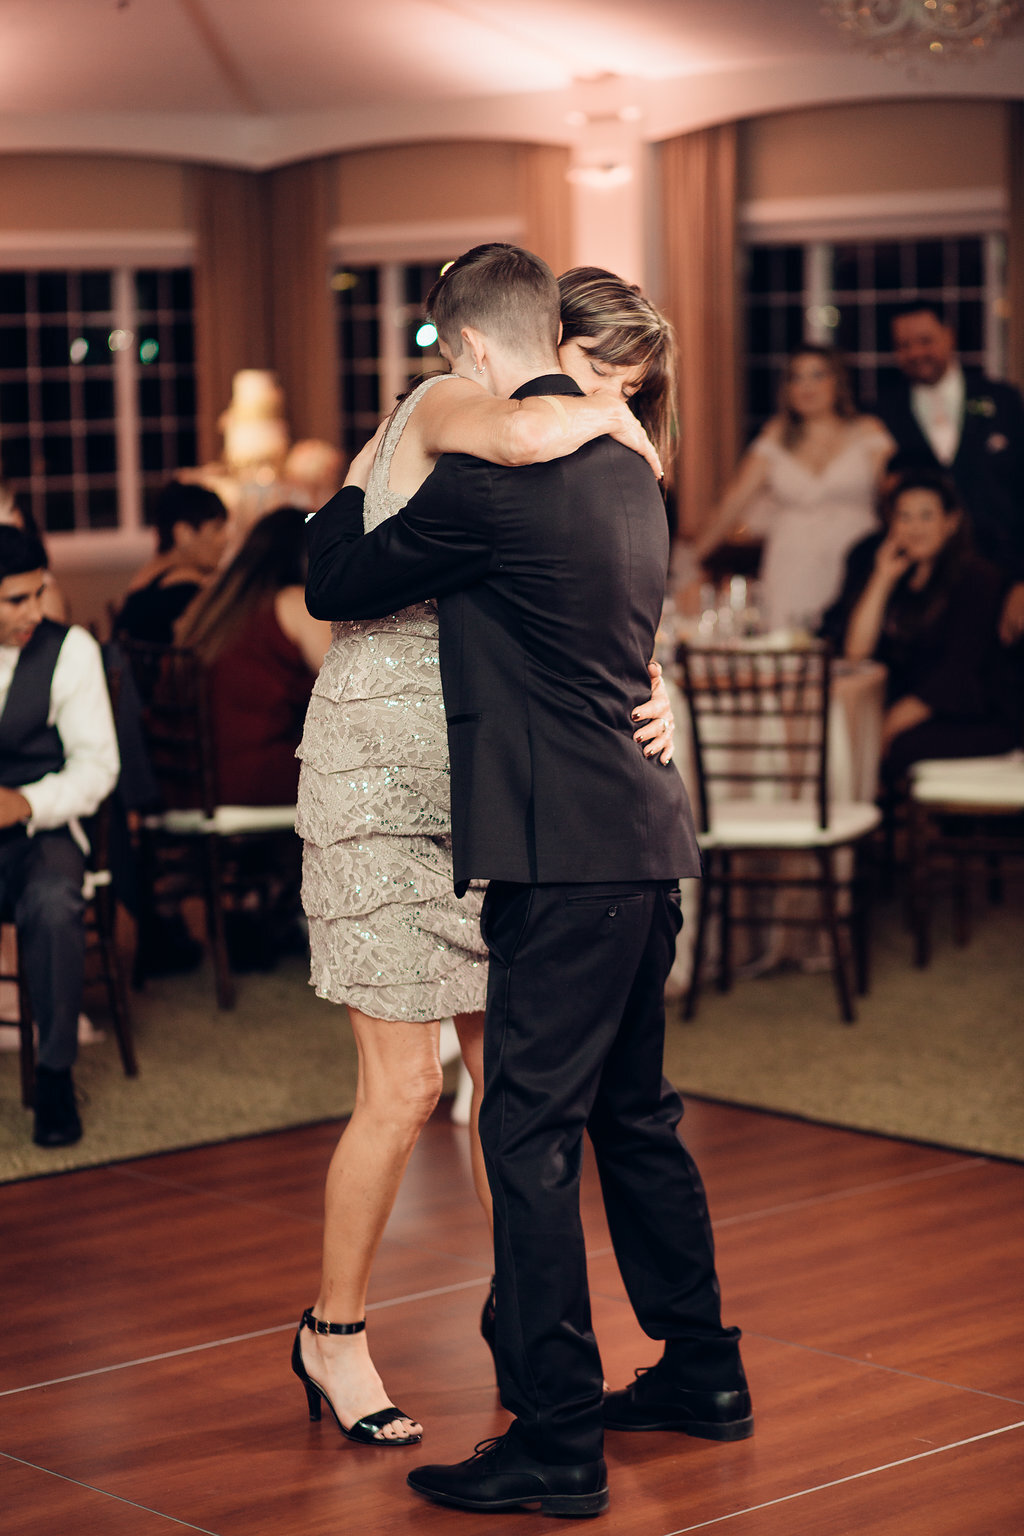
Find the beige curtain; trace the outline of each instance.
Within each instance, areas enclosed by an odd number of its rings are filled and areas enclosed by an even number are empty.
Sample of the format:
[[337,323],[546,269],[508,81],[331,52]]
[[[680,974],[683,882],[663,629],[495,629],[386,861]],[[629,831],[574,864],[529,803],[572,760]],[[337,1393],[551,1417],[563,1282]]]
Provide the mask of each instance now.
[[1007,253],[1007,294],[1009,310],[1008,378],[1024,389],[1024,103],[1015,101],[1007,104],[1009,141],[1009,211]]
[[680,506],[679,531],[691,537],[704,525],[735,466],[739,444],[738,292],[736,218],[737,124],[731,123],[692,132],[661,144],[659,156],[664,238],[665,307],[676,328],[679,345],[678,393],[680,440],[675,479]]
[[216,420],[230,400],[232,375],[240,368],[272,368],[270,306],[266,252],[268,239],[265,178],[258,173],[203,165],[191,171],[198,246],[195,273],[195,335],[199,453],[202,462],[218,458],[222,448]]
[[523,246],[543,258],[558,276],[572,265],[571,204],[566,176],[570,163],[570,151],[566,146],[520,145],[519,204],[524,216]]
[[269,221],[269,286],[271,305],[271,355],[285,392],[286,406],[293,439],[316,437],[336,444],[340,437],[336,332],[328,258],[330,162],[322,159],[291,165],[267,173]]

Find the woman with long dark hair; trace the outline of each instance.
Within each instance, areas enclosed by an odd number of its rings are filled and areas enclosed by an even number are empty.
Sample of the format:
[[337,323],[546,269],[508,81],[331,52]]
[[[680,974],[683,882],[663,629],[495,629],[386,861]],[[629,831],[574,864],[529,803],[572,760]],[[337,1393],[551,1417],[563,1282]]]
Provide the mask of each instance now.
[[762,497],[766,504],[766,529],[760,574],[762,616],[766,629],[797,628],[813,631],[840,589],[845,555],[851,547],[877,527],[876,498],[882,473],[895,445],[878,419],[857,413],[842,358],[831,348],[807,344],[790,357],[782,378],[778,410],[747,451],[710,524],[694,545],[696,560],[703,562]]
[[[482,1048],[487,952],[478,929],[483,890],[471,888],[461,901],[453,895],[446,731],[440,688],[436,604],[425,603],[380,621],[335,624],[334,639],[313,692],[301,749],[299,829],[304,841],[303,901],[309,919],[313,982],[320,995],[346,1005],[360,1054],[356,1106],[328,1169],[321,1285],[316,1304],[304,1313],[291,1358],[315,1418],[326,1400],[345,1436],[363,1443],[407,1446],[420,1440],[421,1425],[389,1402],[369,1353],[363,1321],[371,1266],[413,1146],[441,1091],[437,1020],[453,1014],[473,1087],[471,1151],[476,1192],[488,1215],[491,1202],[475,1125],[482,1085]],[[639,291],[606,271],[578,268],[561,279],[564,333],[559,362],[585,393],[514,401],[496,398],[477,382],[486,366],[467,344],[446,375],[434,375],[415,388],[353,464],[349,479],[366,487],[364,525],[371,529],[405,505],[443,451],[465,451],[495,463],[522,464],[563,456],[605,432],[648,454],[651,446],[623,401],[642,411],[656,438],[667,440],[672,401],[673,340],[669,326]],[[671,744],[661,717],[664,700],[634,710],[637,749],[667,760]],[[489,1297],[481,1321],[486,1338],[494,1316]]]
[[183,614],[174,632],[177,643],[193,649],[208,670],[219,800],[227,804],[274,805],[295,803],[300,768],[296,756],[310,691],[330,641],[330,625],[309,616],[303,595],[306,571],[305,512],[286,506],[270,513],[254,524],[237,554]]
[[935,472],[921,471],[904,473],[889,491],[888,533],[876,550],[872,572],[851,612],[845,635],[845,655],[854,661],[874,657],[888,667],[887,706],[883,729],[883,767],[889,779],[899,780],[911,764],[922,759],[999,754],[1015,746],[1014,702],[998,633],[1000,574],[973,552],[963,507],[952,483]]

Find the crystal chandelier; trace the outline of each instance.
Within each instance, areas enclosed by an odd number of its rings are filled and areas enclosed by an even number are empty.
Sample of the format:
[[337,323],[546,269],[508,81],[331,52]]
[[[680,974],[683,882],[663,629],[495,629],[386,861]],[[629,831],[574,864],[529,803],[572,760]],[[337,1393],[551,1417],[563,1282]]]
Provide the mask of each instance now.
[[848,38],[883,56],[906,62],[924,58],[962,58],[979,55],[1019,19],[1021,0],[825,0],[823,13],[833,17]]

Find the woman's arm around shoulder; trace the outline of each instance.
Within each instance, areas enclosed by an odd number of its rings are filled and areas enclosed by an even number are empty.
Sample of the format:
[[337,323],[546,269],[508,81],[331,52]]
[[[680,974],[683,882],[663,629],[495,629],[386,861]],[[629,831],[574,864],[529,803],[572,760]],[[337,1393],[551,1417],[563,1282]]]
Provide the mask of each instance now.
[[599,436],[609,435],[645,457],[660,478],[661,466],[654,449],[639,422],[622,399],[600,391],[590,395],[532,396],[522,400],[499,399],[468,379],[455,378],[426,392],[416,406],[410,422],[427,457],[453,452],[467,453],[495,464],[512,467],[565,457]]
[[314,674],[318,673],[331,640],[331,625],[326,621],[313,618],[307,611],[303,589],[297,586],[290,586],[282,589],[275,597],[275,615],[282,631],[299,649],[306,663]]

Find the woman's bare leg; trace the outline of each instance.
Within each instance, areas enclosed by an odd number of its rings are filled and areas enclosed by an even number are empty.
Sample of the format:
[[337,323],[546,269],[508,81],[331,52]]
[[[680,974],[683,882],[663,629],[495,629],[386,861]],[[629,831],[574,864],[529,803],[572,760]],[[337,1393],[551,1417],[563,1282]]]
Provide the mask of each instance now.
[[491,1195],[479,1137],[478,1119],[483,1089],[483,1048],[484,1012],[455,1015],[454,1020],[459,1039],[463,1060],[472,1080],[473,1088],[469,1117],[470,1151],[474,1188],[489,1225],[493,1228],[493,1215]]
[[[352,1007],[348,1008],[358,1051],[359,1069],[355,1109],[332,1157],[327,1176],[321,1289],[313,1310],[318,1319],[338,1323],[356,1322],[363,1318],[370,1272],[403,1175],[420,1130],[437,1103],[442,1084],[437,1023],[390,1022],[373,1019]],[[346,1336],[315,1335],[305,1328],[300,1335],[303,1360],[310,1376],[326,1391],[345,1426],[387,1406],[390,1400],[371,1359],[366,1333]],[[419,1432],[419,1424],[400,1417],[382,1431],[384,1439]]]

